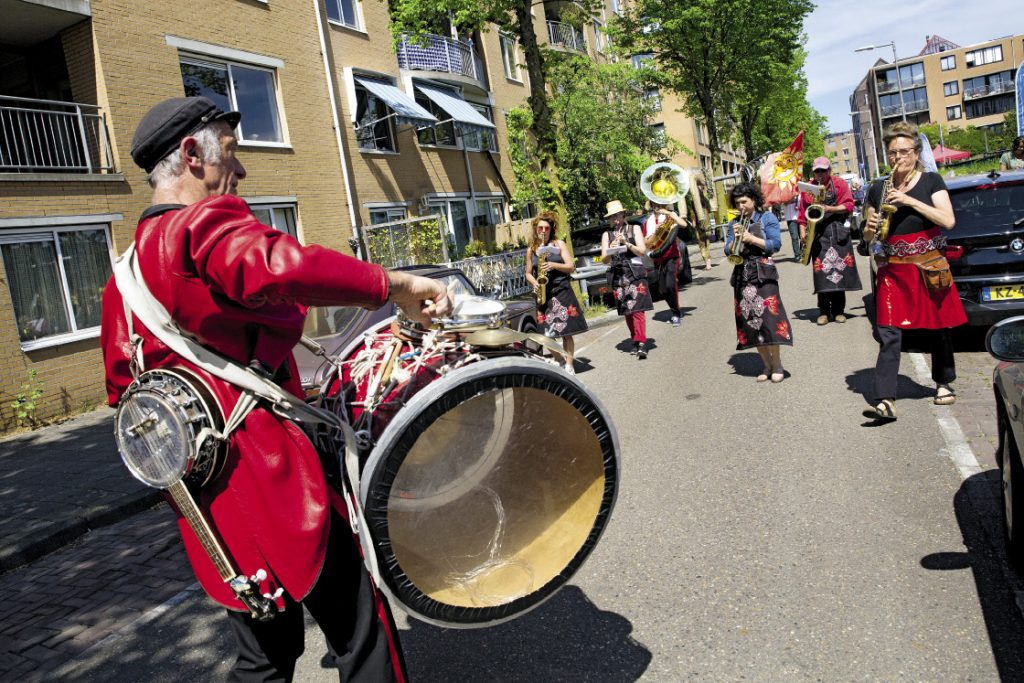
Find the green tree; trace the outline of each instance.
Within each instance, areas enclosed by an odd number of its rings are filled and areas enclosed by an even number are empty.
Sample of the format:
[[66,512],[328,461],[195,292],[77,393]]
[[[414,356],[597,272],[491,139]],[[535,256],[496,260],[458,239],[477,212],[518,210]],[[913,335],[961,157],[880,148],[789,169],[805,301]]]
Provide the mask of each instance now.
[[754,89],[751,84],[756,78],[764,78],[765,64],[790,64],[798,47],[803,19],[814,8],[811,0],[638,0],[620,20],[612,23],[613,38],[620,49],[632,54],[646,53],[652,54],[667,86],[682,97],[686,113],[702,121],[707,128],[713,169],[721,169],[721,142],[735,130],[734,110]]

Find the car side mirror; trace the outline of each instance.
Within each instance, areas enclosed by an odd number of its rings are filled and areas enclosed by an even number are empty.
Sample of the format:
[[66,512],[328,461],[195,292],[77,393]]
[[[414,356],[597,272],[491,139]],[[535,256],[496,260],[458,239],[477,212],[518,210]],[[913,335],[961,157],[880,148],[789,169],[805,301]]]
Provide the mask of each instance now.
[[1000,321],[993,325],[986,335],[985,345],[988,352],[998,360],[1016,362],[1024,362],[1024,316],[1017,316]]

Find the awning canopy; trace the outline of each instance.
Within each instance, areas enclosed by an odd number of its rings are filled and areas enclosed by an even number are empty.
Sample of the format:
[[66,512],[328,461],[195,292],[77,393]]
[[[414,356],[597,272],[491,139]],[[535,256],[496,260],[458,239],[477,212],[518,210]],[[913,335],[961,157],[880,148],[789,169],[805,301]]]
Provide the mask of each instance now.
[[959,160],[969,159],[971,155],[970,152],[944,147],[940,145],[936,145],[933,149],[933,155],[936,163],[942,163]]
[[[411,98],[396,86],[374,79],[355,76],[354,81],[382,100],[393,113],[397,123],[402,124],[407,124],[417,127],[429,126],[438,123],[438,119],[419,105]],[[376,124],[380,119],[374,121],[361,123],[361,126]]]
[[483,116],[468,103],[452,91],[417,83],[416,88],[450,116],[456,127],[463,133],[471,133],[479,130],[492,131],[496,128],[488,119]]

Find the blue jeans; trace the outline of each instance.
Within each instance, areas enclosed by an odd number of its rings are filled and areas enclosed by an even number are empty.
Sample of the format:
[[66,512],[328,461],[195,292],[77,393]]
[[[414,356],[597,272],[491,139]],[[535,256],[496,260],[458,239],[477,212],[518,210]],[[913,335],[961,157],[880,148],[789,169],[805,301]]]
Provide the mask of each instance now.
[[788,223],[788,227],[792,242],[793,248],[793,254],[794,258],[799,258],[801,249],[800,246],[799,223],[795,220],[790,220]]

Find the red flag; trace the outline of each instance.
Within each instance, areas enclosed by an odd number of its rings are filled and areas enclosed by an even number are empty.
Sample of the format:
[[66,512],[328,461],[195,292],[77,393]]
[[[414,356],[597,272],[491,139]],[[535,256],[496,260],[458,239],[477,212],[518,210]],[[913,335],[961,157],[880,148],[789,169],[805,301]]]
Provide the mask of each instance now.
[[784,151],[769,155],[760,172],[762,189],[766,206],[785,204],[798,195],[797,182],[801,180],[802,176],[804,137],[804,131],[802,130],[793,141]]

